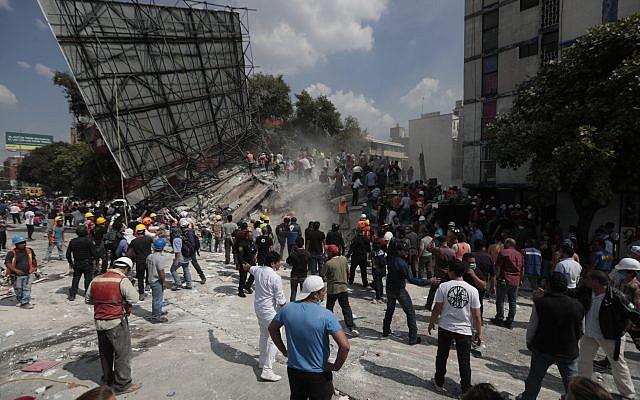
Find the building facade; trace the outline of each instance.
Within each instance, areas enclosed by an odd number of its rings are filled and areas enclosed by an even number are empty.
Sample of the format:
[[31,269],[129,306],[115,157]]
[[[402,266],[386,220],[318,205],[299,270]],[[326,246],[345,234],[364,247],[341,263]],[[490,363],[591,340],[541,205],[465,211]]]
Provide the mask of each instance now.
[[[414,119],[409,121],[407,153],[409,165],[413,167],[417,179],[427,180],[431,178],[437,178],[439,183],[445,186],[461,185],[462,159],[462,150],[460,138],[460,130],[462,126],[462,102],[457,102],[456,107],[452,113],[443,114],[436,112],[422,114],[420,118]],[[424,154],[424,165],[426,171],[422,174],[420,153]]]
[[392,161],[397,161],[403,170],[408,168],[407,161],[407,156],[405,152],[405,147],[403,144],[391,141],[384,140],[372,137],[366,137],[369,146],[368,153],[369,156],[375,156]]
[[562,52],[591,27],[607,22],[611,22],[640,11],[640,1],[636,0],[466,0],[465,11],[464,58],[464,107],[465,121],[463,129],[463,185],[471,188],[482,187],[513,188],[526,186],[527,165],[517,170],[499,168],[487,143],[490,138],[485,126],[495,120],[497,113],[508,111],[513,103],[516,86],[534,75],[541,64],[562,57]]

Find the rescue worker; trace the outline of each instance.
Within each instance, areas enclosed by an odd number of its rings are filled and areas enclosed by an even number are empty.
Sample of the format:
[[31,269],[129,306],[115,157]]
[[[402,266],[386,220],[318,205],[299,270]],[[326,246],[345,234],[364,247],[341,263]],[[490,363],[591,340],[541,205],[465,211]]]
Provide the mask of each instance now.
[[48,241],[48,245],[47,252],[45,259],[45,263],[51,260],[51,254],[54,247],[57,248],[58,252],[59,260],[62,261],[63,259],[63,251],[64,233],[64,229],[62,217],[58,216],[54,218],[54,224],[50,225],[47,232]]
[[137,224],[135,233],[136,237],[129,245],[127,252],[127,257],[135,261],[136,277],[138,287],[139,301],[143,301],[146,297],[145,290],[147,271],[147,266],[146,262],[147,258],[151,253],[151,249],[153,238],[145,234],[146,230],[146,226],[143,224]]
[[88,235],[91,236],[93,235],[93,229],[95,225],[95,218],[93,213],[92,212],[88,212],[84,214],[85,222],[88,231]]
[[371,250],[371,246],[369,241],[364,235],[362,230],[358,229],[355,237],[351,243],[347,256],[351,260],[351,264],[349,278],[349,283],[351,286],[354,282],[356,270],[359,266],[362,280],[362,286],[366,288],[369,285],[367,277],[367,260]]
[[107,219],[101,216],[96,218],[92,236],[98,257],[96,261],[96,274],[106,272],[107,267],[108,263],[108,256],[105,250],[104,242],[104,238],[107,232],[108,227],[106,223]]
[[222,250],[223,241],[222,216],[216,213],[215,217],[215,221],[212,226],[212,230],[214,242],[213,251],[219,254]]
[[76,295],[80,278],[84,275],[85,294],[92,280],[95,264],[98,257],[95,247],[92,240],[88,235],[88,229],[86,225],[79,225],[76,229],[77,237],[70,241],[66,253],[66,257],[70,267],[73,271],[72,285],[69,291],[68,299],[74,302]]
[[11,240],[14,245],[14,249],[8,252],[5,257],[5,263],[7,274],[14,277],[14,285],[16,298],[17,302],[16,306],[26,309],[32,309],[33,305],[30,302],[31,287],[37,267],[37,263],[33,249],[26,247],[27,239],[21,236],[16,236]]
[[283,222],[276,226],[276,237],[280,247],[280,253],[282,257],[284,257],[284,253],[288,230],[290,221],[289,217],[284,217]]
[[245,228],[243,223],[244,228],[240,228],[236,234],[235,249],[237,267],[239,271],[239,276],[238,297],[246,297],[245,293],[251,294],[253,291],[251,287],[255,278],[242,268],[245,263],[251,266],[255,266],[257,249],[253,240],[253,231]]
[[94,305],[94,318],[98,339],[98,345],[103,375],[100,384],[110,386],[118,394],[130,393],[139,389],[142,385],[138,383],[132,383],[130,359],[131,353],[131,339],[128,320],[132,304],[137,302],[137,292],[127,277],[133,265],[133,261],[125,256],[116,260],[112,268],[95,279],[88,288],[86,299],[87,303]]

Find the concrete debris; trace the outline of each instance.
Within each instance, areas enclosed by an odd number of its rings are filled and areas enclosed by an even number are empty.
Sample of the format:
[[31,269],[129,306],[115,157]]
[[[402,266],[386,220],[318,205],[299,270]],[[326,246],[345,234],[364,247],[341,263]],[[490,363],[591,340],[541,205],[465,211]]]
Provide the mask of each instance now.
[[16,333],[12,330],[9,331],[5,333],[5,337],[9,337],[14,335]]
[[44,386],[37,388],[34,392],[39,395],[44,393],[47,390],[53,386],[54,385],[47,385],[49,386]]

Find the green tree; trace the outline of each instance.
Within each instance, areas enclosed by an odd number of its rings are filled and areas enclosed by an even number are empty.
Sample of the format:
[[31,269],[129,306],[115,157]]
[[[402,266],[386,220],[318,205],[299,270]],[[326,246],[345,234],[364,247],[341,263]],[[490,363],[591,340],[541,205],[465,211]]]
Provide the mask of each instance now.
[[295,95],[296,99],[295,106],[295,121],[296,125],[303,126],[312,126],[315,124],[315,120],[317,112],[318,112],[316,103],[312,96],[304,89],[300,94]]
[[282,75],[271,75],[258,73],[251,76],[249,81],[252,104],[257,107],[256,116],[258,121],[262,123],[269,118],[279,119],[286,121],[290,119],[293,111],[293,107],[289,95],[290,89],[289,85],[285,82]]
[[640,144],[640,33],[640,15],[636,14],[618,22],[595,27],[562,54],[561,60],[544,66],[535,77],[519,86],[513,107],[509,113],[499,115],[495,124],[490,128],[495,137],[492,143],[497,160],[501,167],[519,168],[529,162],[529,181],[542,191],[565,191],[569,193],[578,215],[578,236],[582,250],[586,249],[589,230],[596,212],[611,200],[615,191],[633,185],[636,189],[640,174],[640,158],[636,155]]
[[319,97],[315,100],[317,112],[315,121],[315,125],[330,136],[335,136],[342,128],[341,114],[336,109],[334,105],[325,95]]
[[62,87],[65,96],[69,105],[69,112],[74,116],[77,121],[80,116],[89,116],[89,111],[82,97],[77,84],[73,77],[64,72],[56,71],[53,77],[53,83],[58,86]]
[[334,136],[334,148],[338,151],[345,150],[349,152],[358,152],[367,146],[366,138],[368,133],[360,127],[359,122],[356,117],[349,115],[344,119],[343,128],[338,134]]
[[341,114],[337,111],[333,103],[325,96],[320,96],[314,99],[305,89],[300,94],[296,94],[294,125],[300,129],[305,130],[311,130],[311,134],[314,136],[319,134],[331,136],[335,136],[342,128]]

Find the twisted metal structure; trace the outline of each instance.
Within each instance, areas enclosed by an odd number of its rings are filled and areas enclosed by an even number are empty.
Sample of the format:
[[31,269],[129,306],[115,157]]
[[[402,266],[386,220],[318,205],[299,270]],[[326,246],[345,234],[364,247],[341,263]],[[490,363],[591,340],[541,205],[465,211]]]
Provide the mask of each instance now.
[[159,5],[155,1],[65,0],[37,0],[61,48],[91,114],[104,140],[120,169],[123,177],[122,189],[130,203],[171,204],[205,190],[217,182],[217,172],[223,163],[241,160],[243,143],[258,140],[259,131],[252,121],[247,80],[253,69],[248,27],[249,9],[216,5],[205,1],[180,0],[171,5]]

